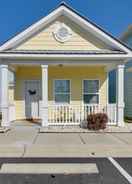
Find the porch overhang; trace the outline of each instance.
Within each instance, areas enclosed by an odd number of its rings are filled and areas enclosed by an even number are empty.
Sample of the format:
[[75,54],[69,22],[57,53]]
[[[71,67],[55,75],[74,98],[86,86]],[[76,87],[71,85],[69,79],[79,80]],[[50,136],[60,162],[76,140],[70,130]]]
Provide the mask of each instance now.
[[[113,64],[117,63],[115,64],[128,62],[128,60],[132,59],[132,54],[120,53],[81,53],[66,53],[68,54],[62,53],[24,53],[16,52],[18,53],[10,52],[0,52],[0,57],[1,61],[6,61],[4,62],[9,63],[12,61],[16,62],[18,60],[26,63],[27,61],[30,63],[37,60],[38,61],[37,64],[40,64],[45,61],[49,63],[45,63],[47,64],[53,64],[57,61],[61,61],[72,64],[72,60],[73,61],[75,65],[81,61],[81,64],[89,64],[89,61],[95,61],[95,62],[91,64],[109,64],[109,63]],[[53,63],[51,62],[54,61]]]

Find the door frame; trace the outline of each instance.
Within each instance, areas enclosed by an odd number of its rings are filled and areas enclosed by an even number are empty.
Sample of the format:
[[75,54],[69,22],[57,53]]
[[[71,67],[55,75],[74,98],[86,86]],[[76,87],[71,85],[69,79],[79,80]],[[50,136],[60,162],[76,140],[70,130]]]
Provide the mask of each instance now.
[[[23,91],[24,103],[24,109],[25,119],[27,119],[26,114],[26,82],[39,82],[40,84],[40,95],[42,90],[41,80],[39,79],[28,79],[23,81],[24,83]],[[40,113],[40,107],[39,109],[39,115]],[[39,116],[38,118],[40,118]]]

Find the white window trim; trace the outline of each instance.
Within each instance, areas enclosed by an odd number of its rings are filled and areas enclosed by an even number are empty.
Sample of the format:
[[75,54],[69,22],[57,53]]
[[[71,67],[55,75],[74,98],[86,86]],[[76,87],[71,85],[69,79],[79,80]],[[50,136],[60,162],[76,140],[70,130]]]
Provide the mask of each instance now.
[[[100,103],[100,80],[97,78],[93,79],[93,78],[90,79],[86,78],[88,79],[83,79],[82,82],[82,103],[86,105],[99,105]],[[88,81],[92,80],[96,80],[99,81],[99,89],[98,93],[84,93],[84,81],[86,80],[90,80]],[[84,94],[90,94],[88,95],[93,94],[97,94],[99,99],[98,102],[99,103],[91,103],[85,104],[84,101]]]
[[[61,104],[59,105],[65,104],[67,105],[71,104],[71,79],[65,79],[67,78],[61,79],[63,78],[59,79],[54,79],[53,82],[53,98],[54,104],[58,105]],[[64,102],[60,103],[62,102],[55,102],[55,93],[56,95],[55,90],[55,81],[57,81],[58,80],[68,80],[70,83],[70,93],[66,93],[64,94],[69,94],[70,96],[69,103]],[[57,94],[59,94],[58,92]],[[60,94],[62,94],[61,92]]]

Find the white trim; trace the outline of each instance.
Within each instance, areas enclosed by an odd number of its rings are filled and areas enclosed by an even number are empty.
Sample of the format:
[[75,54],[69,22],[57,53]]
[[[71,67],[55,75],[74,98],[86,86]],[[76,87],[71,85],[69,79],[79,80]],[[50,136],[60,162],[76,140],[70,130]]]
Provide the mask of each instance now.
[[9,101],[8,86],[8,65],[0,65],[0,81],[1,79],[0,84],[0,105],[2,116],[1,126],[6,127],[6,126],[10,126],[9,115]]
[[116,168],[121,174],[122,176],[126,178],[127,181],[131,184],[132,184],[132,177],[124,170],[126,169],[123,169],[117,161],[111,157],[108,157],[108,159]]
[[19,34],[10,40],[8,41],[0,47],[0,51],[1,51],[15,47],[23,41],[28,38],[35,34],[37,32],[38,32],[45,26],[49,23],[54,20],[61,15],[63,15],[69,18],[73,21],[80,25],[82,28],[89,32],[93,34],[100,39],[111,46],[111,47],[123,50],[128,53],[131,53],[131,51],[126,47],[117,41],[112,38],[101,30],[89,22],[85,20],[85,19],[81,17],[77,14],[65,6],[63,5],[60,6],[49,14],[49,15],[43,18],[42,19],[31,26],[24,31]]
[[[82,79],[82,103],[85,105],[99,105],[100,103],[100,79],[96,78],[97,79],[89,78],[91,79],[85,78],[87,79]],[[99,92],[97,93],[86,93],[89,94],[97,94],[99,98],[99,103],[93,103],[85,104],[84,101],[84,92],[83,94],[84,88],[84,80],[90,80],[88,81],[93,80],[97,80],[99,83]]]
[[117,108],[117,120],[118,126],[124,127],[124,69],[125,65],[123,63],[122,65],[118,65],[117,67],[116,78],[116,92]]
[[[16,59],[6,59],[6,63],[10,64],[21,65],[29,66],[32,65],[36,66],[39,65],[59,65],[59,64],[71,66],[83,66],[81,65],[90,66],[98,66],[96,65],[101,66],[99,65],[104,66],[108,66],[112,64],[113,64],[113,70],[118,64],[122,64],[125,63],[126,60],[124,60],[121,58],[117,60],[118,59],[114,59],[110,60],[109,58],[106,58],[105,61],[103,57],[103,59],[97,58],[74,58],[70,57],[72,58],[52,58],[46,59],[44,58],[41,60],[33,58],[30,58],[29,60],[26,58],[22,60]],[[0,62],[1,63],[3,63],[2,59]]]
[[[72,95],[71,91],[72,87],[71,89],[71,79],[63,78],[65,79],[60,78],[60,79],[58,77],[57,79],[53,79],[53,101],[55,105],[60,105],[58,104],[62,105],[61,104],[67,105],[65,104],[71,104],[71,93]],[[67,103],[61,102],[63,103],[59,102],[61,103],[57,102],[59,103],[55,102],[55,81],[58,81],[56,80],[68,80],[70,83],[70,93],[66,93],[70,95],[69,103]]]
[[82,54],[18,54],[10,53],[12,54],[6,53],[0,53],[0,58],[3,59],[8,59],[6,58],[13,59],[67,59],[65,58],[70,59],[78,59],[76,60],[81,59],[107,59],[111,60],[109,59],[117,60],[118,58],[118,62],[122,62],[119,60],[124,60],[125,63],[129,61],[125,59],[132,59],[132,54],[100,54],[102,55],[96,54],[91,55],[93,54],[86,55]]
[[42,115],[41,117],[42,121],[41,125],[44,127],[48,127],[48,65],[41,65],[42,77],[42,84],[41,82],[42,88],[42,102],[41,111],[42,111],[41,115]]

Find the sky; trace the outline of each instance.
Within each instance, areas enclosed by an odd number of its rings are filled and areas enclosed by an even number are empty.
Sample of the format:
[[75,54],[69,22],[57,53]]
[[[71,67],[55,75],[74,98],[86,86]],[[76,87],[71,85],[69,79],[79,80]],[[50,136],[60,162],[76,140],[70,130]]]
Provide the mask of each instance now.
[[[4,42],[17,34],[41,18],[45,16],[55,8],[63,1],[60,0],[0,0],[0,45]],[[132,0],[65,0],[66,3],[86,17],[103,28],[105,30],[117,37],[121,37],[119,36],[127,29],[128,25],[132,24]]]

